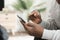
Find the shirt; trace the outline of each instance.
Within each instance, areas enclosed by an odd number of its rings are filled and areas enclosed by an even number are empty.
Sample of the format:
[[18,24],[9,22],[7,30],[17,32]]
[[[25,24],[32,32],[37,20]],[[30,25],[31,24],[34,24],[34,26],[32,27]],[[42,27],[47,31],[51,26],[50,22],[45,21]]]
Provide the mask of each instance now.
[[54,40],[60,40],[59,36],[60,38],[60,29],[59,31],[60,27],[60,6],[57,2],[56,0],[52,0],[50,4],[51,5],[52,5],[48,11],[47,13],[48,13],[46,17],[46,21],[42,21],[41,25],[45,28],[47,29],[44,29],[44,31],[42,37],[43,39]]

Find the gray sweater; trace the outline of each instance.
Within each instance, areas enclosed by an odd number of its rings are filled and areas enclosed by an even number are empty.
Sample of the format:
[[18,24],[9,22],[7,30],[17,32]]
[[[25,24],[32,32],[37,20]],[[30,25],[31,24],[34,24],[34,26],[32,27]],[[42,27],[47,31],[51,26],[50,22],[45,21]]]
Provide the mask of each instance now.
[[44,19],[41,24],[41,25],[48,29],[60,29],[60,5],[55,1],[51,1],[54,2],[50,4],[52,5],[50,9],[49,11],[48,9],[48,13],[46,15],[46,22]]
[[[49,11],[48,12],[47,16],[46,17],[46,22],[45,20],[41,22],[43,23],[39,24],[41,25],[45,28],[42,36],[43,39],[56,40],[60,40],[60,29],[59,31],[60,27],[60,5],[55,1],[57,0],[52,0],[51,6],[52,5]],[[48,30],[47,31],[47,29],[48,29]]]

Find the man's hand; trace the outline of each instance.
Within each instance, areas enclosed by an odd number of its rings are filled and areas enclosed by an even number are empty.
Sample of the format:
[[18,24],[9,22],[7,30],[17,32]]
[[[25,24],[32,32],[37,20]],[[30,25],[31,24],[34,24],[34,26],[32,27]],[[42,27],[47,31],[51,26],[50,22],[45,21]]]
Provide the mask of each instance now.
[[59,3],[57,4],[60,4],[60,0],[55,0]]
[[35,23],[25,23],[21,21],[21,22],[28,33],[32,36],[38,37],[42,37],[43,32],[44,28],[41,26]]
[[33,21],[33,22],[38,24],[41,23],[42,19],[41,20],[41,16],[40,16],[38,11],[34,10],[29,16],[29,20]]

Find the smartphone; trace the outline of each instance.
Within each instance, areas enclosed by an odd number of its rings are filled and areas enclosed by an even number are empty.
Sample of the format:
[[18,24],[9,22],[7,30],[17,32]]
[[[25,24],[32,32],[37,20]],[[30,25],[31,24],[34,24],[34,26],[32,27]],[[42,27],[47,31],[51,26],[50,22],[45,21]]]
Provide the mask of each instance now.
[[17,16],[20,20],[21,21],[24,23],[26,23],[22,18],[17,15]]

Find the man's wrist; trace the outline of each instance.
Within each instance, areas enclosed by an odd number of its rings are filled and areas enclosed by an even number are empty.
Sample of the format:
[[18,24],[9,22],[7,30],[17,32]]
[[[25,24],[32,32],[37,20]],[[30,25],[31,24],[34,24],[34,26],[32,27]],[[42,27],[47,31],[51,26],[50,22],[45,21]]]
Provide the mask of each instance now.
[[44,29],[42,26],[40,38],[41,37],[43,36]]
[[52,39],[54,34],[55,34],[55,31],[54,30],[50,30],[44,29],[42,36],[43,39]]

